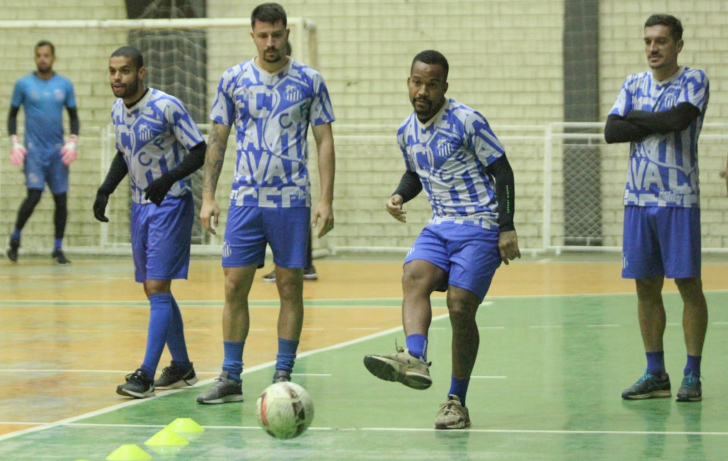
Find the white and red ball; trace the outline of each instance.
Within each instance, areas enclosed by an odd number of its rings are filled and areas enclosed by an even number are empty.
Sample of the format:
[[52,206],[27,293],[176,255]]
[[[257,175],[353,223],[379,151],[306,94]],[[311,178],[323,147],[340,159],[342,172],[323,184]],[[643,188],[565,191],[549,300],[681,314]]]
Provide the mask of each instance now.
[[259,423],[268,434],[279,439],[287,439],[294,438],[300,435],[310,426],[314,416],[314,407],[312,399],[303,387],[291,382],[279,382],[268,386],[261,394],[257,401],[256,408]]

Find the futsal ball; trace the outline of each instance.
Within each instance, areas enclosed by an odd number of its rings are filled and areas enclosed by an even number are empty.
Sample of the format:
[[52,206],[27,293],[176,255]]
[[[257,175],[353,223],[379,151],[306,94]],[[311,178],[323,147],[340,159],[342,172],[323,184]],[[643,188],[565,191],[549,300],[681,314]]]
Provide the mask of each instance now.
[[294,438],[302,434],[310,425],[314,416],[314,408],[312,399],[303,387],[291,382],[279,382],[268,386],[262,393],[257,401],[256,408],[259,424],[270,435],[279,439],[287,439]]

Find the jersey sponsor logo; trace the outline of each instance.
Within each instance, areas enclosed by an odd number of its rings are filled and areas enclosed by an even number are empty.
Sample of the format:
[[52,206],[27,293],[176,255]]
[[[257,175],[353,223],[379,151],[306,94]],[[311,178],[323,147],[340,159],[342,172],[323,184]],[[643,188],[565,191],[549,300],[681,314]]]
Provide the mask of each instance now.
[[54,92],[55,99],[59,101],[63,101],[65,97],[65,94],[63,90],[61,89],[56,89]]

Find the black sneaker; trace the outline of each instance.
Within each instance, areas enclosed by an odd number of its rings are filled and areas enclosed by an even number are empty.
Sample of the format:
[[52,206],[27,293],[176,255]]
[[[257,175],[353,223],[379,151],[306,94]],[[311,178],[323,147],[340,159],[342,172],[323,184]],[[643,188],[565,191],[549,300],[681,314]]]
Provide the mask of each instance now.
[[643,376],[633,385],[623,391],[622,398],[626,400],[637,400],[653,398],[669,398],[671,395],[671,386],[668,374],[664,372],[658,375],[654,375],[645,371]]
[[155,396],[154,380],[148,376],[146,372],[141,369],[137,369],[135,372],[126,376],[126,383],[117,387],[117,394],[137,398],[143,398]]
[[316,271],[315,266],[312,265],[309,267],[304,268],[303,273],[303,279],[306,280],[317,280],[318,276]]
[[273,376],[273,380],[272,381],[273,383],[284,382],[290,382],[291,380],[291,374],[289,371],[283,370],[276,370]]
[[9,246],[6,252],[8,257],[11,262],[17,262],[18,256],[18,251],[20,244],[20,239],[10,239]]
[[170,366],[164,368],[159,379],[155,380],[154,385],[156,389],[174,389],[192,386],[199,381],[191,362],[189,370],[181,369],[173,360]]
[[57,249],[52,252],[52,257],[56,264],[61,265],[67,265],[71,264],[71,261],[66,258],[62,250],[61,249]]
[[702,401],[702,388],[700,379],[700,375],[694,373],[685,374],[677,394],[676,400],[679,402],[687,402]]

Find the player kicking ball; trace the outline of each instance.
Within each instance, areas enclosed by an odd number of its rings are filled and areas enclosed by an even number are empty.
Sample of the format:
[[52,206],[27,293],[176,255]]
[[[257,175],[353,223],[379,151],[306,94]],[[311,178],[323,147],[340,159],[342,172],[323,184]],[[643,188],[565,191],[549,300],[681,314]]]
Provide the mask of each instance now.
[[480,343],[476,313],[488,290],[495,271],[500,265],[520,256],[514,222],[514,184],[513,173],[502,146],[482,114],[454,100],[445,98],[449,65],[445,57],[437,51],[427,50],[414,57],[408,81],[409,95],[414,111],[399,128],[397,137],[407,168],[397,189],[386,203],[386,209],[397,221],[406,222],[403,204],[415,197],[424,188],[432,206],[433,216],[411,248],[404,262],[402,315],[407,349],[398,347],[396,355],[366,355],[363,363],[372,374],[383,380],[399,382],[414,389],[428,389],[432,383],[427,360],[428,331],[432,316],[430,296],[433,291],[447,291],[447,302],[452,328],[452,373],[450,390],[435,419],[435,429],[460,429],[472,425],[465,398]]
[[[198,128],[180,101],[164,92],[146,87],[142,81],[146,72],[141,52],[134,47],[126,46],[116,50],[109,59],[109,80],[116,99],[111,113],[116,135],[117,152],[104,182],[98,190],[93,209],[96,220],[109,222],[104,212],[110,196],[124,177],[129,174],[132,199],[131,236],[136,281],[142,283],[151,307],[145,358],[140,368],[126,377],[126,383],[117,387],[118,394],[135,398],[155,396],[155,388],[166,389],[177,388],[195,384],[198,380],[187,352],[180,309],[171,292],[171,279],[187,279],[192,228],[194,220],[194,208],[190,180],[185,178],[204,164],[206,144]],[[154,376],[166,342],[173,360],[156,382]]]

